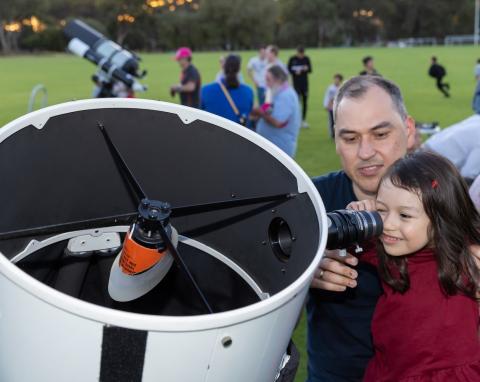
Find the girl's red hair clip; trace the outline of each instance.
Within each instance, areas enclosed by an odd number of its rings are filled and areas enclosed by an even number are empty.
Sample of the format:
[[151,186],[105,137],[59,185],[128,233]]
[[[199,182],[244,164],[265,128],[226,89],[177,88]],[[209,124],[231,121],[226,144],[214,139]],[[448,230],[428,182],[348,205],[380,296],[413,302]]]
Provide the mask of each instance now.
[[435,189],[437,188],[439,184],[437,180],[434,179],[433,181],[432,179],[431,186],[434,190]]

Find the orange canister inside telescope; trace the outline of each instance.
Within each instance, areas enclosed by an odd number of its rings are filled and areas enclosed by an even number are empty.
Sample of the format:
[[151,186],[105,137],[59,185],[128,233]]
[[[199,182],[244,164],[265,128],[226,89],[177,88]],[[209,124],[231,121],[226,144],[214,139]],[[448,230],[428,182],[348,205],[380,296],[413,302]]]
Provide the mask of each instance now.
[[166,250],[161,252],[157,249],[149,248],[135,242],[129,233],[125,239],[120,260],[120,266],[123,273],[130,275],[134,275],[145,271],[153,266],[165,256]]

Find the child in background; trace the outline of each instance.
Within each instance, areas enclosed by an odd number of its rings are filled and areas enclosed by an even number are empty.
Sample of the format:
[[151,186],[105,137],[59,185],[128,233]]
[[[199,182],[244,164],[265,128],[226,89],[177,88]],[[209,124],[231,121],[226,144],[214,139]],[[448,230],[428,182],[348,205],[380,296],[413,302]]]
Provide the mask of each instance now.
[[480,217],[469,196],[467,187],[458,171],[447,159],[429,152],[417,152],[398,161],[390,168],[380,183],[376,201],[363,201],[350,203],[349,207],[357,210],[376,209],[384,220],[384,229],[376,250],[370,250],[360,256],[360,261],[367,261],[376,265],[382,280],[384,291],[377,304],[372,322],[372,332],[375,354],[369,363],[363,381],[428,382],[469,382],[480,381],[480,344],[478,336],[479,313],[476,299],[480,276],[472,251],[477,252],[480,241]]
[[333,82],[326,90],[324,97],[323,105],[325,109],[328,113],[328,120],[330,136],[333,140],[334,136],[334,130],[333,109],[333,105],[334,99],[343,80],[343,75],[336,73],[333,78]]

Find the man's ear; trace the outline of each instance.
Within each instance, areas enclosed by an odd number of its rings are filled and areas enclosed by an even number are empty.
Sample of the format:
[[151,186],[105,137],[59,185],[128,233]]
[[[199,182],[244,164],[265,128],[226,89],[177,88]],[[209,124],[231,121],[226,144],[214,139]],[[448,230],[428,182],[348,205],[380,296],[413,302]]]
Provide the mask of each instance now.
[[415,143],[415,136],[416,132],[415,121],[411,116],[407,116],[406,120],[405,120],[407,131],[407,150],[409,150],[413,148]]

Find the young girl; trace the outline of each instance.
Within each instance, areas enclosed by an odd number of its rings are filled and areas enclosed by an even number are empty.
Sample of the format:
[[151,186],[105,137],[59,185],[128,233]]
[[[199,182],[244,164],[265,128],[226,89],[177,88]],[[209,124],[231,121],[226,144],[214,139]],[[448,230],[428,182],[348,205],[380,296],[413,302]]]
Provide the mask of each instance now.
[[480,217],[469,197],[467,188],[455,167],[447,160],[433,153],[419,152],[397,161],[389,170],[380,183],[375,203],[364,201],[351,203],[348,208],[359,209],[377,209],[384,222],[384,230],[376,249],[367,250],[359,259],[376,264],[383,283],[384,293],[378,301],[372,322],[372,331],[375,353],[366,370],[364,381],[387,382],[459,382],[480,381],[480,344],[478,336],[479,313],[476,299],[480,276],[472,251],[478,250],[480,242]]

